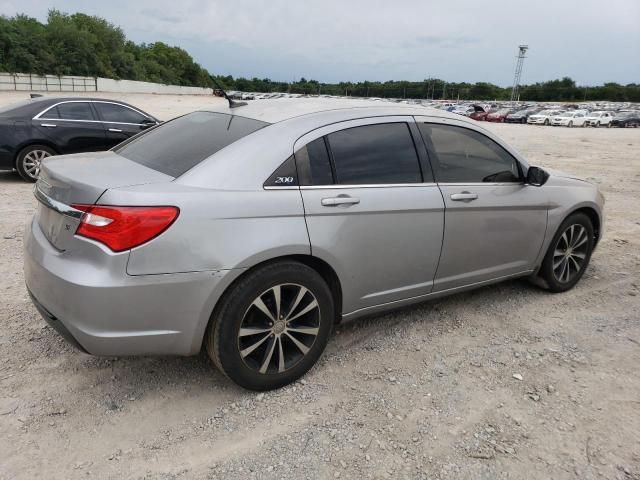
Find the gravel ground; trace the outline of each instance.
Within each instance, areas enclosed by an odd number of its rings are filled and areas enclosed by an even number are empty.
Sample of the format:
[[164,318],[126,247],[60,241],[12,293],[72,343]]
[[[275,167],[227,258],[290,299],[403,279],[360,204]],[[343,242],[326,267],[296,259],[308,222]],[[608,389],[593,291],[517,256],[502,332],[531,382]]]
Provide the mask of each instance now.
[[[62,478],[227,479],[275,478],[546,479],[640,479],[640,214],[640,129],[575,129],[510,125],[488,125],[536,164],[576,173],[599,184],[607,198],[605,234],[581,283],[573,291],[553,296],[522,281],[512,281],[338,327],[320,363],[302,380],[281,390],[257,395],[234,386],[215,370],[204,354],[190,358],[95,358],[75,351],[41,320],[27,297],[22,276],[22,229],[35,207],[30,187],[10,172],[0,174],[0,479]],[[216,99],[149,95],[119,96],[164,119]],[[16,100],[19,95],[2,93],[0,105]]]

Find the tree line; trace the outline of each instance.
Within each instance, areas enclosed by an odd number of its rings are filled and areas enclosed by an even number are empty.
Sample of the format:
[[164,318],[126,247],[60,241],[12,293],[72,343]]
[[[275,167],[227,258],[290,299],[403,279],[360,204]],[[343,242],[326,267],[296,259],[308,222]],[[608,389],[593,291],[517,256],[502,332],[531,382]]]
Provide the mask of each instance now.
[[[215,88],[217,82],[227,89],[254,92],[282,92],[302,94],[320,94],[386,98],[508,100],[511,96],[511,87],[501,87],[491,83],[446,82],[442,79],[430,78],[419,81],[352,82],[324,83],[303,78],[293,82],[274,81],[267,78],[262,79],[212,75],[197,63],[185,50],[160,42],[137,44],[127,39],[122,29],[99,17],[80,13],[68,14],[55,10],[50,10],[45,24],[23,14],[12,17],[0,16],[0,71],[23,73],[90,76],[145,81],[167,84]],[[520,86],[518,98],[522,101],[590,101],[599,100],[640,102],[640,84],[635,83],[624,85],[609,82],[599,86],[578,86],[573,79],[567,78]]]

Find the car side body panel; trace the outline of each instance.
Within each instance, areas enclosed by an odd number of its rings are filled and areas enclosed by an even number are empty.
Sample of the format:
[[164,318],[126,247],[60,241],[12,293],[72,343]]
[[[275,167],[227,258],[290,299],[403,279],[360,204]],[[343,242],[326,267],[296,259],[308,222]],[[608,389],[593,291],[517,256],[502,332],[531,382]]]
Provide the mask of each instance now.
[[111,189],[100,198],[99,203],[119,205],[171,205],[180,208],[180,214],[174,225],[154,241],[133,249],[127,267],[127,274],[132,275],[165,274],[170,273],[247,268],[267,260],[285,255],[310,254],[310,249],[301,196],[299,190],[260,190],[244,191],[208,190],[183,186],[172,182]]

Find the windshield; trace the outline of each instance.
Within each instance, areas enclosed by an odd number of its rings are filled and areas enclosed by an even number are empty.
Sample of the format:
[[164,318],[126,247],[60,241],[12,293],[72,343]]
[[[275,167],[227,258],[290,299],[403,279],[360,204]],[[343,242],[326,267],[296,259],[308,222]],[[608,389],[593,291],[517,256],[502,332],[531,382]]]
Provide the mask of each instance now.
[[595,112],[590,115],[592,117],[598,117],[602,116],[602,113],[600,112]]
[[240,139],[270,124],[269,123],[243,117],[227,114],[201,111],[191,113],[167,122],[132,140],[113,150],[117,153],[130,160],[171,176],[178,177],[218,151]]

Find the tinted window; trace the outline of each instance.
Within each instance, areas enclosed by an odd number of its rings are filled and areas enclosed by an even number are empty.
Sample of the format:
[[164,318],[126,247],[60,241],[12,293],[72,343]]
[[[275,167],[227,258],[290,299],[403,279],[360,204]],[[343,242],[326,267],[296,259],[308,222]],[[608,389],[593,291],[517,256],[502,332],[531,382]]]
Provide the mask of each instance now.
[[174,177],[179,176],[213,154],[234,142],[268,125],[268,123],[243,117],[220,113],[206,112],[194,112],[165,123],[132,140],[115,149],[117,153],[131,160],[153,169]]
[[509,182],[519,181],[520,175],[517,161],[507,152],[492,140],[482,134],[466,128],[447,125],[425,124],[420,124],[420,130],[435,156],[432,160],[436,173],[437,181],[445,183]]
[[328,139],[334,162],[337,184],[378,184],[401,183],[421,183],[421,173],[418,158],[407,123],[390,123],[364,126],[352,128],[330,134]]
[[90,104],[86,102],[72,102],[68,103],[62,103],[51,109],[42,116],[45,118],[53,118],[71,120],[95,120]]
[[147,117],[129,108],[120,105],[109,103],[94,103],[94,105],[98,111],[99,114],[104,121],[111,122],[130,123],[139,124],[143,122]]
[[329,157],[325,143],[324,138],[319,138],[296,152],[295,156],[299,174],[300,185],[327,185],[333,183],[333,177]]

